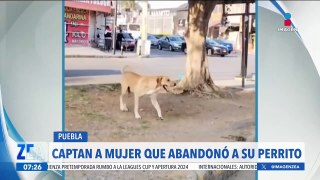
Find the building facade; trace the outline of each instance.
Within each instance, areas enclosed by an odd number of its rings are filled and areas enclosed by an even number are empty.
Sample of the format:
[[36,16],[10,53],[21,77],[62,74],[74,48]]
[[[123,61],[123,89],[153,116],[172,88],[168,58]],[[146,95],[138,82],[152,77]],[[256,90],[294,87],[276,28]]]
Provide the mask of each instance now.
[[[151,34],[160,35],[172,35],[177,34],[183,36],[187,30],[188,24],[188,2],[176,8],[152,9],[148,9],[147,26],[147,32]],[[226,26],[221,26],[222,15],[223,11],[223,6],[220,4],[213,9],[208,25],[207,37],[212,38],[221,38],[226,39],[234,43],[234,50],[241,50],[242,34],[242,15],[234,16],[228,16],[227,19],[228,22]],[[130,23],[141,25],[141,21],[142,17],[141,10],[137,10],[129,13],[123,13],[118,16],[117,25],[127,24],[132,24]],[[249,48],[254,48],[255,32],[255,16],[251,15],[249,18],[249,31],[250,35],[249,44]],[[244,13],[245,9],[245,4],[234,4],[230,5],[226,5],[226,12],[230,14],[240,13]],[[255,13],[255,4],[251,2],[250,7],[250,13]]]
[[[226,27],[222,27],[221,24],[223,9],[223,5],[216,5],[212,13],[208,24],[208,28],[207,37],[212,38],[221,38],[226,39],[232,41],[236,50],[241,50],[242,24],[242,16],[228,16],[227,19],[228,23]],[[188,25],[187,26],[188,8],[188,3],[182,5],[175,9],[174,24],[173,34],[178,34],[182,35],[186,32]],[[255,33],[255,16],[252,14],[249,18],[249,31],[250,35],[249,46],[250,48],[254,48]],[[241,13],[245,13],[245,4],[234,4],[232,5],[226,5],[227,12],[230,14]],[[250,4],[250,12],[255,14],[255,4]]]
[[90,46],[96,40],[97,34],[101,34],[105,30],[105,26],[108,25],[112,28],[113,24],[112,20],[110,20],[112,8],[112,4],[111,1],[93,0],[66,0],[65,3],[65,12],[64,16],[65,30],[65,46]]
[[174,32],[174,18],[176,15],[176,9],[172,8],[167,8],[169,9],[151,9],[148,11],[147,32],[151,34],[160,35],[172,35]]
[[183,36],[186,31],[188,24],[188,18],[187,20],[188,14],[188,5],[187,3],[180,6],[176,9],[176,13],[173,20],[174,20],[174,28],[173,32],[174,34],[178,34],[182,36]]

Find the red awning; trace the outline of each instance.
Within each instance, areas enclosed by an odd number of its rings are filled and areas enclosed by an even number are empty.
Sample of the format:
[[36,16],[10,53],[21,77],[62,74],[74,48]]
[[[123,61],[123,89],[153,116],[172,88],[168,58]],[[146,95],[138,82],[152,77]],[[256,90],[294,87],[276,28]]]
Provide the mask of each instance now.
[[[94,11],[102,12],[107,13],[111,13],[111,6],[108,6],[104,3],[108,2],[106,1],[100,3],[102,4],[96,3],[100,1],[96,1],[92,0],[84,1],[74,1],[66,0],[65,2],[65,6],[74,8],[87,10]],[[110,2],[107,3],[111,3],[111,0]]]

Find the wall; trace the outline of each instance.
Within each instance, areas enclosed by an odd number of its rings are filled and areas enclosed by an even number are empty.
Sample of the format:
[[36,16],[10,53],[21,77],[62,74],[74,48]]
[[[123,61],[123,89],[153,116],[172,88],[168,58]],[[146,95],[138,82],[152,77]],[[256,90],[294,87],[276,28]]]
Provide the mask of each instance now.
[[96,16],[96,12],[94,11],[90,11],[89,27],[89,36],[88,38],[90,42],[94,40],[95,32]]
[[[187,25],[187,19],[188,11],[177,11],[176,14],[177,15],[173,17],[174,28],[173,32],[174,34],[178,34],[179,31],[182,30],[180,31],[185,31],[187,27],[188,23]],[[185,26],[179,26],[179,21],[180,19],[184,19],[185,21]]]

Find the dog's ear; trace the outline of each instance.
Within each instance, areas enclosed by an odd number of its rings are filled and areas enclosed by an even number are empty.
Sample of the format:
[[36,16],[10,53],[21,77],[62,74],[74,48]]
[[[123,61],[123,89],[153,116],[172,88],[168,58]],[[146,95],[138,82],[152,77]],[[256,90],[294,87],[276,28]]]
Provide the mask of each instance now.
[[158,77],[156,80],[157,83],[156,88],[157,88],[161,86],[162,77]]

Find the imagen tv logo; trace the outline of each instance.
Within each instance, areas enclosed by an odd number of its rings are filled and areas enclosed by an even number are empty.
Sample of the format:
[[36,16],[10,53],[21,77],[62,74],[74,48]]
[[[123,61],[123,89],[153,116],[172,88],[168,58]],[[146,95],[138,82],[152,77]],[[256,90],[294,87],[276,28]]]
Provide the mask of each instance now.
[[285,13],[284,16],[285,20],[284,21],[284,26],[282,27],[278,27],[278,32],[294,32],[298,31],[297,28],[293,27],[292,25],[291,18],[291,14],[289,13]]

